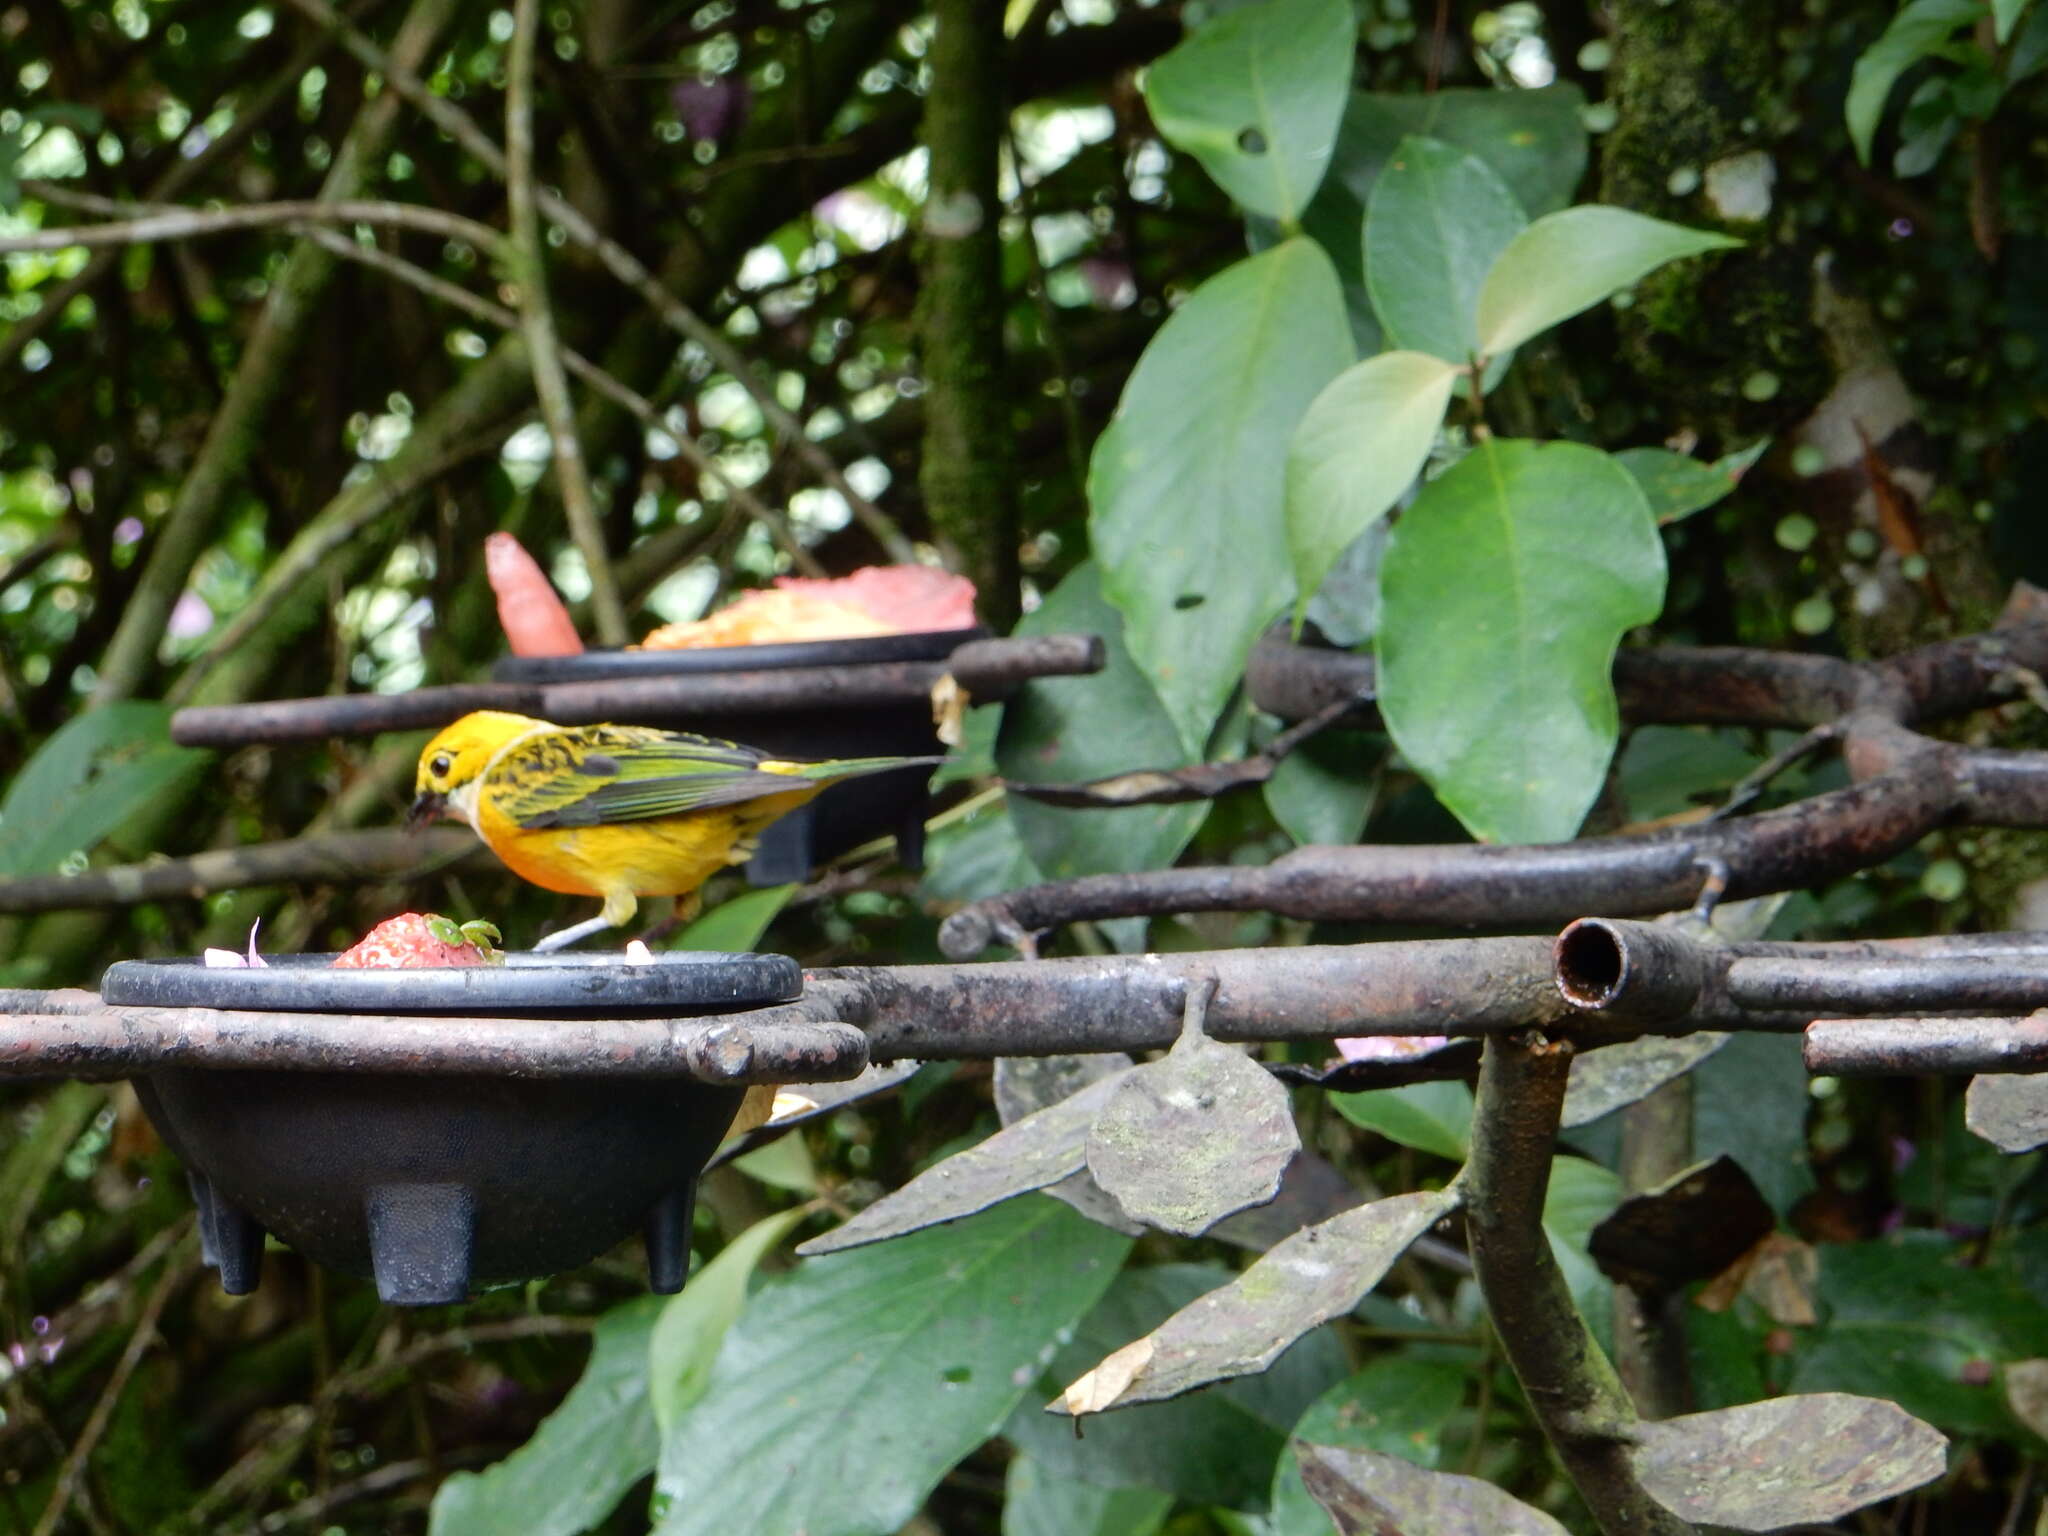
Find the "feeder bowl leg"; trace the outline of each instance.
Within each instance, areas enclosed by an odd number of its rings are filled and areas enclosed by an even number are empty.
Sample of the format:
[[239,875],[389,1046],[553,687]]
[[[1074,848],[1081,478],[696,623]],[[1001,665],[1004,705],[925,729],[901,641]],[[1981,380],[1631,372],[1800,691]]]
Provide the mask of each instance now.
[[895,834],[896,860],[904,870],[915,873],[924,870],[925,821],[930,808],[929,799],[921,797],[916,804],[906,810]]
[[649,1210],[645,1220],[644,1235],[650,1290],[656,1294],[674,1294],[682,1289],[689,1270],[690,1246],[697,1181],[692,1180],[662,1195]]
[[201,1175],[187,1168],[187,1183],[196,1211],[196,1223],[201,1246],[201,1261],[208,1268],[219,1268],[219,1258],[213,1230],[213,1197],[210,1183]]
[[217,1262],[219,1282],[225,1294],[239,1296],[254,1292],[260,1280],[265,1234],[263,1228],[255,1219],[209,1187],[208,1198],[201,1220],[203,1246],[209,1236]]
[[459,1303],[467,1298],[476,1214],[475,1194],[465,1185],[449,1183],[391,1184],[372,1188],[365,1200],[372,1267],[381,1301],[409,1306]]
[[759,836],[755,851],[745,866],[747,880],[751,886],[764,887],[802,881],[808,878],[813,866],[814,807],[806,805],[770,824]]

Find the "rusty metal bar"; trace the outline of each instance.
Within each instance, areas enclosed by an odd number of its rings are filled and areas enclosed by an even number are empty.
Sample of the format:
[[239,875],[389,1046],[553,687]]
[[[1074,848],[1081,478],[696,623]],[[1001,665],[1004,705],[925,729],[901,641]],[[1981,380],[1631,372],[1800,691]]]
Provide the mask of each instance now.
[[1962,1012],[2048,1003],[2048,933],[2003,933],[1827,943],[1708,943],[1679,928],[1611,918],[1588,918],[1571,923],[1556,940],[1554,960],[1559,992],[1575,1009],[1620,1020],[1677,1019],[1696,1013],[1718,1016],[1743,1013],[1797,1014],[1921,1011]]
[[943,660],[711,672],[546,685],[522,682],[489,682],[430,687],[394,695],[359,694],[184,709],[172,715],[172,739],[187,746],[224,747],[442,726],[476,709],[495,709],[535,715],[564,724],[591,723],[618,717],[646,718],[915,704],[928,701],[934,684],[949,673],[976,702],[998,698],[1032,677],[1078,675],[1099,671],[1104,662],[1103,641],[1094,635],[1060,634],[964,642]]
[[1927,1074],[2030,1073],[2048,1071],[2048,1016],[2003,1018],[1981,1017],[1816,1019],[1806,1031],[1803,1050],[1807,1070],[1815,1075],[1852,1076]]
[[179,1008],[109,1008],[0,1017],[0,1078],[40,1075],[111,1080],[172,1066],[248,1069],[519,1077],[672,1076],[726,1084],[843,1080],[857,1075],[867,1063],[866,1039],[857,1027],[832,1020],[827,997],[730,1016],[692,1019],[561,1020],[265,1013]]

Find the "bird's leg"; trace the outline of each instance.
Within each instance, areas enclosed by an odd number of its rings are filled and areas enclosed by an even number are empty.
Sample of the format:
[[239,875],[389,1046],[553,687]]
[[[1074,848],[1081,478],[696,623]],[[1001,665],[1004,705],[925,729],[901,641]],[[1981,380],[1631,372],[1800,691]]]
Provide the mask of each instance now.
[[631,891],[607,893],[603,909],[597,917],[548,935],[534,944],[533,949],[536,953],[557,951],[598,933],[618,928],[630,921],[637,909],[637,899]]

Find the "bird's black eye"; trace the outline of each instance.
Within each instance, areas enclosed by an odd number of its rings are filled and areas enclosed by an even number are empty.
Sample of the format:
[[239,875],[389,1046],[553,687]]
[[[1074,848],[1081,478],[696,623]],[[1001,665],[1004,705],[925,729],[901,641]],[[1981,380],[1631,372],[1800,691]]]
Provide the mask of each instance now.
[[436,777],[444,777],[449,773],[453,763],[447,754],[439,754],[432,759],[429,765],[429,772]]

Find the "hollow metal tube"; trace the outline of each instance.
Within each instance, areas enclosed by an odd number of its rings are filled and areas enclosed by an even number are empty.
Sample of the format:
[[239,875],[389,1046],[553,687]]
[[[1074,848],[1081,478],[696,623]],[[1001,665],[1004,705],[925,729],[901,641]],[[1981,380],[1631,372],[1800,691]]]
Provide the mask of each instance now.
[[1944,1017],[1932,1018],[1816,1019],[1806,1031],[1802,1050],[1807,1070],[1814,1075],[1851,1076],[1934,1074],[2023,1073],[2048,1071],[2048,1017]]

